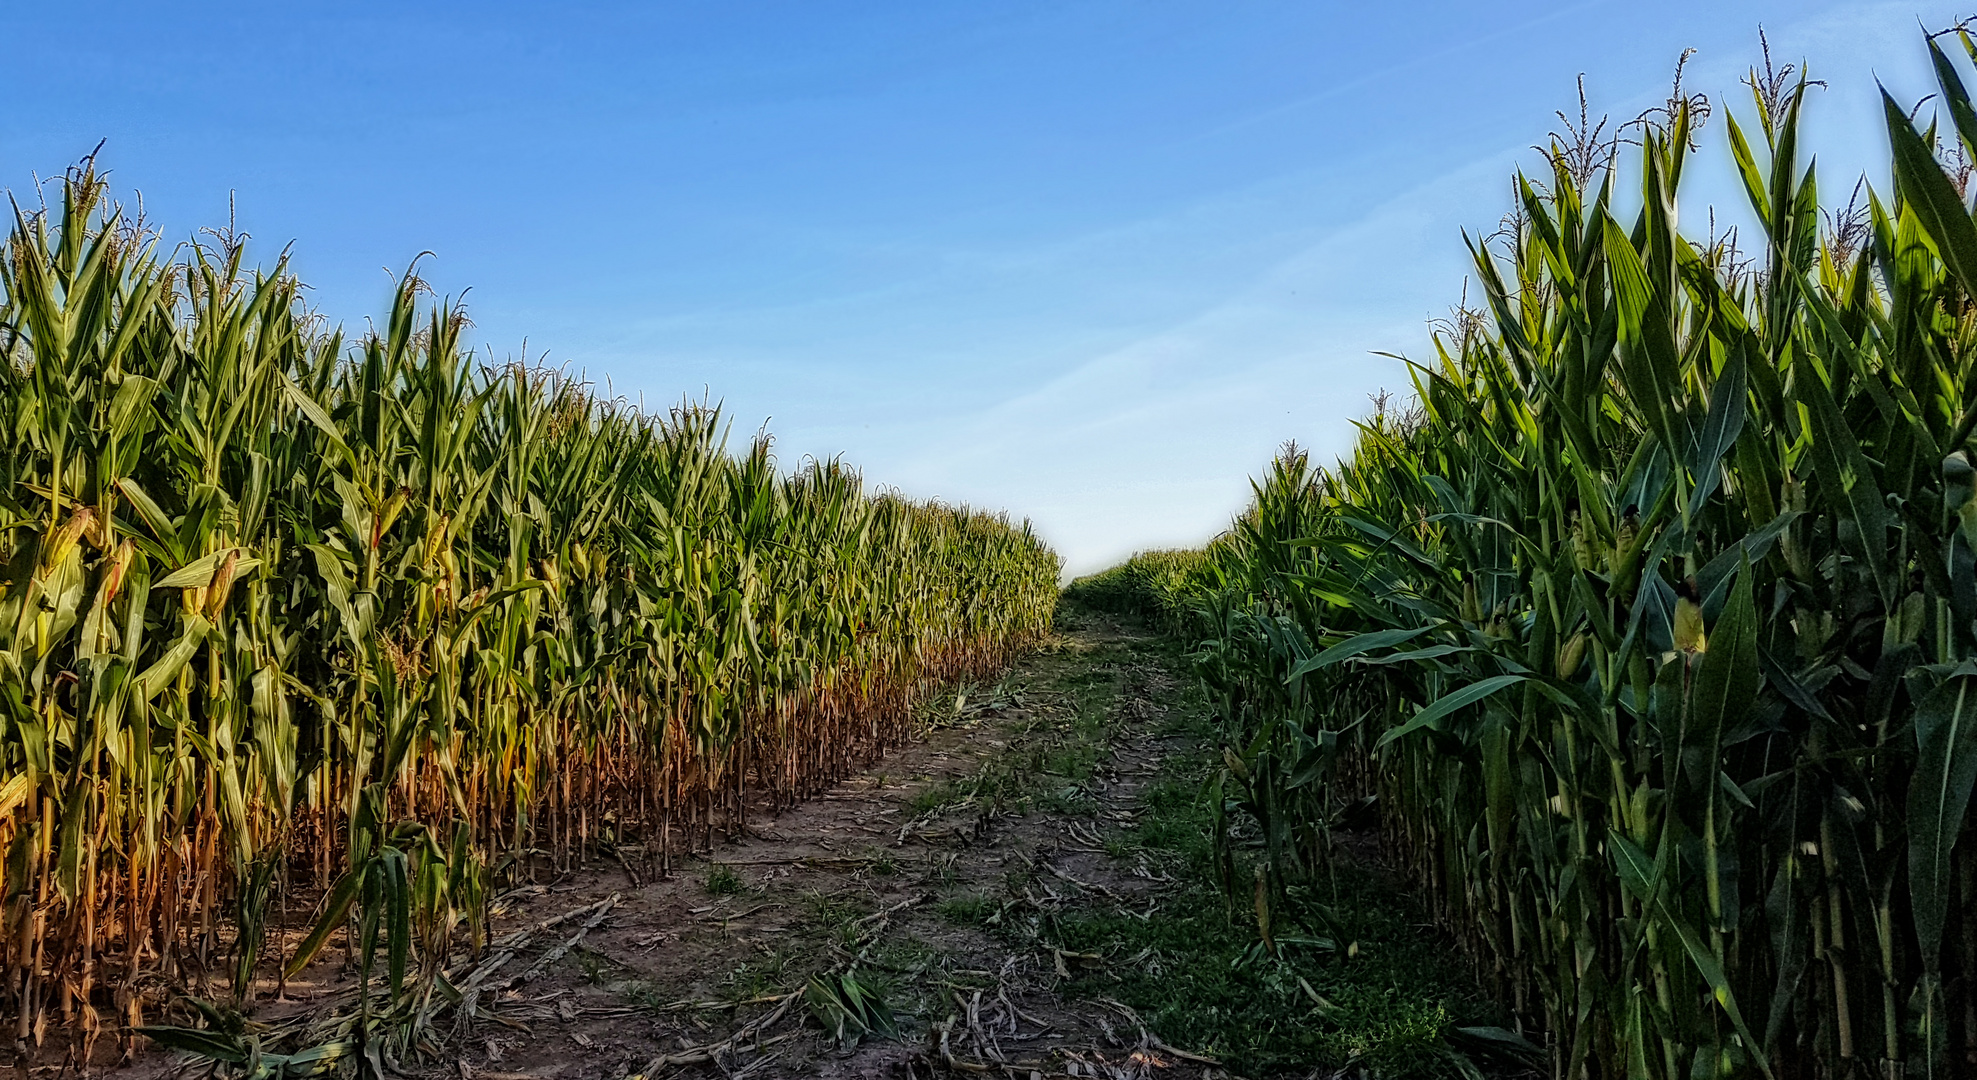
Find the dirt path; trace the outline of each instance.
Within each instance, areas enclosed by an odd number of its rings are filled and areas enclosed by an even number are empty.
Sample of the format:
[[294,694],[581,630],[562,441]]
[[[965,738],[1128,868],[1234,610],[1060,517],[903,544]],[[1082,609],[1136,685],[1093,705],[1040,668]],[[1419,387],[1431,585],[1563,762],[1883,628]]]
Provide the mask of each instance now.
[[[1176,645],[1128,621],[1067,605],[1053,639],[998,680],[939,700],[928,735],[807,804],[752,822],[746,835],[653,881],[614,861],[497,899],[487,954],[452,981],[466,996],[431,1028],[422,1062],[379,1062],[379,1071],[435,1080],[650,1080],[666,1077],[780,1078],[1093,1077],[1124,1080],[1291,1076],[1429,1077],[1530,1075],[1532,1061],[1493,1062],[1485,1051],[1514,1036],[1490,1026],[1505,1022],[1447,940],[1429,927],[1411,889],[1382,866],[1373,833],[1341,833],[1328,870],[1270,904],[1275,950],[1262,947],[1244,883],[1261,846],[1252,824],[1232,820],[1233,850],[1214,845],[1215,812],[1204,788],[1221,766],[1210,721]],[[255,1020],[320,1014],[325,993],[348,1004],[351,975],[326,958],[290,985],[288,1002],[263,1001]],[[128,1080],[154,1080],[173,1071],[170,1056],[153,1048],[115,1072]]]
[[[1067,906],[1094,903],[1157,919],[1167,875],[1138,854],[1116,859],[1104,850],[1109,832],[1136,819],[1143,787],[1175,737],[1157,733],[1179,686],[1170,661],[1147,633],[1090,613],[1070,612],[1051,646],[1023,660],[996,686],[973,688],[927,736],[815,800],[750,826],[748,838],[686,863],[666,880],[633,882],[623,869],[594,870],[562,884],[514,893],[498,907],[494,935],[588,907],[539,940],[575,942],[530,981],[489,999],[457,1073],[486,1080],[606,1080],[697,1070],[729,1076],[901,1077],[958,1073],[1190,1077],[1219,1071],[1152,1037],[1125,1006],[1066,993],[1080,975],[1136,959],[1054,948],[1049,919]],[[853,1015],[861,992],[874,992],[896,1020],[897,1036],[858,1039],[855,1019],[839,1040],[822,1026],[837,1015],[808,985],[820,975]]]

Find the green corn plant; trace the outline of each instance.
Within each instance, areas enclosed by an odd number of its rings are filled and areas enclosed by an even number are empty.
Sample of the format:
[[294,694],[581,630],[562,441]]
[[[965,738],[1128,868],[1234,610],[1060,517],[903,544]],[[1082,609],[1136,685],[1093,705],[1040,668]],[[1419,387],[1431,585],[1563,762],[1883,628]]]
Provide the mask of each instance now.
[[1471,250],[1485,300],[1438,332],[1434,358],[1412,365],[1417,408],[1365,422],[1350,458],[1315,474],[1296,454],[1280,459],[1247,515],[1210,552],[1221,586],[1200,603],[1201,670],[1231,743],[1217,805],[1263,824],[1269,872],[1284,881],[1315,869],[1304,847],[1349,799],[1377,797],[1383,828],[1435,911],[1527,1025],[1549,1034],[1550,1069],[1558,1077],[1968,1075],[1977,1054],[1971,979],[1977,972],[1977,867],[1967,837],[1977,758],[1972,679],[1977,676],[1977,477],[1970,439],[1977,426],[1977,224],[1937,145],[1952,138],[1977,154],[1977,122],[1958,62],[1930,38],[1949,126],[1920,128],[1888,101],[1894,179],[1823,221],[1816,177],[1797,141],[1807,82],[1752,75],[1755,127],[1726,118],[1728,148],[1763,236],[1753,257],[1678,229],[1677,195],[1703,113],[1681,95],[1639,127],[1638,155],[1554,145],[1549,175],[1516,177],[1513,224]]
[[[65,1026],[83,1040],[143,1030],[262,1072],[386,1067],[441,1052],[434,1020],[459,998],[447,974],[485,941],[486,899],[497,883],[575,867],[601,854],[658,867],[739,828],[749,786],[782,804],[805,797],[910,735],[915,702],[955,680],[982,677],[1049,632],[1059,561],[1024,523],[867,490],[856,472],[833,460],[784,471],[765,436],[735,454],[719,409],[699,403],[651,414],[566,374],[478,360],[464,345],[465,313],[406,272],[375,330],[351,342],[306,309],[286,263],[256,270],[230,232],[168,251],[113,203],[90,161],[53,184],[50,205],[18,209],[0,259],[0,714],[0,998],[24,1047]],[[298,978],[340,956],[360,988],[310,1048],[277,1046],[232,1021],[269,979]],[[204,1011],[204,1031],[148,1022],[182,1006]],[[292,897],[314,909],[298,927],[287,922]]]
[[1213,575],[1216,564],[1205,551],[1194,550],[1140,551],[1123,563],[1099,573],[1075,579],[1065,587],[1065,597],[1097,610],[1145,615],[1172,632],[1186,634],[1192,629],[1189,620],[1217,583]]

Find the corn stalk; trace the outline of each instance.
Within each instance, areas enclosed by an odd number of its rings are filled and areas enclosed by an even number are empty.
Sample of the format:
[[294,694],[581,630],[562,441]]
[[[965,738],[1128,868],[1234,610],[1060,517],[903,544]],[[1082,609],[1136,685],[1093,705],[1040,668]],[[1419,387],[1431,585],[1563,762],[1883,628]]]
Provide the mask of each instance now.
[[734,455],[718,409],[689,403],[655,416],[552,372],[477,363],[463,343],[464,313],[406,273],[385,319],[352,346],[303,308],[285,263],[254,271],[234,237],[168,251],[121,215],[88,162],[61,181],[53,206],[17,211],[0,267],[0,843],[7,881],[0,913],[0,997],[22,1054],[63,1024],[86,1040],[145,1025],[178,990],[240,1008],[274,967],[290,978],[338,942],[366,988],[345,1047],[354,1061],[419,1052],[433,1015],[458,996],[443,977],[450,955],[479,948],[491,888],[606,854],[665,865],[741,825],[749,788],[780,804],[806,797],[909,735],[914,703],[938,685],[992,671],[1048,630],[1059,560],[1025,525],[971,510],[871,493],[837,460],[782,472],[765,437]]
[[[1273,875],[1311,873],[1326,826],[1353,797],[1377,796],[1385,829],[1435,911],[1529,1028],[1548,1033],[1556,1077],[1965,1076],[1977,1069],[1977,868],[1969,840],[1969,798],[1977,773],[1977,305],[1977,223],[1928,130],[1887,101],[1894,179],[1824,229],[1814,172],[1797,142],[1806,84],[1754,80],[1756,127],[1727,121],[1728,147],[1764,235],[1751,263],[1724,242],[1697,242],[1678,229],[1677,196],[1700,113],[1690,98],[1643,127],[1630,181],[1557,148],[1550,176],[1516,178],[1517,213],[1500,241],[1470,244],[1486,303],[1436,335],[1436,357],[1412,366],[1418,409],[1368,420],[1349,459],[1326,471],[1288,453],[1258,487],[1255,507],[1210,551],[1227,586],[1201,606],[1202,668],[1232,739],[1221,802],[1261,821]],[[1954,138],[1977,154],[1977,117],[1953,59],[1930,39]]]

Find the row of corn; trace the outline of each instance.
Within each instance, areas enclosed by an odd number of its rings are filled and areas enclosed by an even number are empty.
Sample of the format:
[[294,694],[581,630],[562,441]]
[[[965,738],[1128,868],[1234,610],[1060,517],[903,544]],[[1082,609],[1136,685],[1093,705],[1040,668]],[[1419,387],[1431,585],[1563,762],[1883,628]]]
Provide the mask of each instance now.
[[1048,629],[1059,561],[1028,529],[998,517],[872,492],[836,461],[780,472],[765,439],[732,455],[717,410],[689,405],[655,416],[552,373],[474,363],[457,306],[427,300],[408,273],[383,324],[349,343],[305,311],[286,265],[253,271],[234,237],[169,250],[118,212],[91,166],[70,173],[40,210],[19,211],[0,258],[0,831],[0,1008],[23,1046],[64,1025],[84,1038],[154,1019],[172,987],[239,1002],[270,969],[291,978],[327,945],[341,946],[366,978],[360,1038],[396,1023],[401,1053],[430,1013],[450,949],[477,946],[492,887],[601,853],[653,861],[738,827],[745,792],[781,804],[805,797],[907,734],[915,700],[937,683],[986,673]]
[[1200,665],[1231,737],[1217,807],[1254,819],[1272,892],[1320,869],[1342,814],[1368,797],[1439,922],[1462,942],[1561,1078],[1977,1077],[1977,852],[1969,823],[1977,749],[1977,245],[1963,163],[1977,159],[1977,114],[1961,73],[1977,47],[1956,33],[1927,41],[1940,83],[1939,127],[1886,100],[1893,177],[1864,184],[1846,211],[1822,202],[1799,132],[1808,81],[1753,71],[1751,103],[1723,118],[1728,152],[1759,230],[1698,238],[1700,214],[1678,229],[1677,196],[1709,103],[1679,94],[1612,144],[1577,137],[1554,145],[1549,174],[1516,178],[1516,208],[1497,237],[1471,245],[1484,307],[1460,313],[1436,334],[1437,356],[1413,367],[1417,402],[1363,423],[1352,457],[1327,471],[1286,453],[1258,486],[1254,507],[1209,551],[1221,583],[1199,602]]
[[1168,629],[1183,630],[1195,602],[1213,581],[1213,564],[1205,551],[1186,549],[1140,551],[1121,563],[1102,571],[1073,580],[1064,588],[1063,598],[1096,610],[1145,616]]

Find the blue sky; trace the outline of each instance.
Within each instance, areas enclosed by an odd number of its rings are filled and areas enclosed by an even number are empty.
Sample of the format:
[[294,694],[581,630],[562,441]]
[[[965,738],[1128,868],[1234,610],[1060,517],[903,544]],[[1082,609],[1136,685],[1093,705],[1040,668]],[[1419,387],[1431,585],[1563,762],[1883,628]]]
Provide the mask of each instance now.
[[[527,350],[656,407],[705,393],[726,404],[740,438],[767,418],[784,460],[842,453],[876,483],[1028,516],[1080,572],[1144,547],[1197,543],[1219,530],[1247,498],[1246,480],[1286,438],[1336,457],[1374,390],[1406,386],[1404,371],[1372,351],[1427,352],[1427,322],[1460,298],[1466,269],[1460,229],[1489,232],[1508,206],[1508,180],[1570,105],[1582,71],[1594,111],[1628,119],[1665,97],[1676,56],[1694,46],[1687,83],[1749,117],[1738,76],[1757,59],[1760,22],[1779,62],[1804,60],[1830,86],[1812,101],[1808,132],[1829,199],[1886,170],[1874,78],[1909,102],[1931,91],[1917,25],[1944,26],[1953,10],[1940,4],[1529,2],[1483,4],[1134,2],[95,6],[80,34],[76,9],[10,12],[13,48],[0,78],[0,183],[21,196],[101,141],[116,186],[174,239],[227,220],[229,197],[264,259],[291,243],[314,305],[353,327],[387,303],[392,271],[430,250],[422,271],[440,291],[467,294],[478,338],[503,359]],[[1686,227],[1741,219],[1716,122],[1685,194]]]

